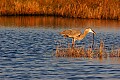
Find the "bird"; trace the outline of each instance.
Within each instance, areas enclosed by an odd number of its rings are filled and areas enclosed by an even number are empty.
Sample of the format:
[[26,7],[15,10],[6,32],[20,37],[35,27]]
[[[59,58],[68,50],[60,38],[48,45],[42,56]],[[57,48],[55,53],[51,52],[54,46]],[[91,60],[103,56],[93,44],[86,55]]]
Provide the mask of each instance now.
[[[74,49],[75,43],[76,40],[81,40],[85,38],[87,34],[91,32],[92,34],[93,32],[93,41],[94,39],[94,34],[96,34],[95,31],[90,28],[89,28],[85,29],[86,30],[82,33],[78,30],[68,29],[70,30],[65,30],[59,33],[62,35],[62,36],[72,38],[72,46]],[[93,43],[94,45],[94,40]]]

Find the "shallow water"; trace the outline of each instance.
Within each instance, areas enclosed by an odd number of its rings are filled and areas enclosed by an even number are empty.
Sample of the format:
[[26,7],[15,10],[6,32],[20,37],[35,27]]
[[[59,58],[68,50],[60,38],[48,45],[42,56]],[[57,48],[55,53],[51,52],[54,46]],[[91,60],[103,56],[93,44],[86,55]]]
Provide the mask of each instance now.
[[[97,34],[95,37],[95,46],[100,44],[99,43],[101,38],[104,41],[106,50],[110,51],[113,47],[117,50],[120,46],[120,22],[118,21],[94,20],[84,20],[63,18],[45,17],[0,17],[0,70],[0,80],[53,80],[63,80],[61,79],[70,80],[77,80],[81,79],[82,80],[101,80],[99,79],[106,80],[119,80],[120,78],[120,58],[95,59],[73,58],[57,58],[53,55],[55,52],[56,47],[58,44],[67,45],[67,43],[71,43],[71,39],[65,39],[58,33],[61,31],[67,29],[73,28],[78,29],[82,29],[82,33],[86,27],[92,27],[92,28]],[[89,47],[91,44],[92,36],[93,35],[89,34],[82,41],[78,41],[75,43],[82,46]]]

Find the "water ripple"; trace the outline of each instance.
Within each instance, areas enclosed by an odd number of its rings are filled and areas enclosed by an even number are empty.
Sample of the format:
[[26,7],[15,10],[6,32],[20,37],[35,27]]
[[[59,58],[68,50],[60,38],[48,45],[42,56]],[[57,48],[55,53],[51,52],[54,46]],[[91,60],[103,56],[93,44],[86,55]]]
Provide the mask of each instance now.
[[[59,30],[50,29],[52,30],[46,29],[1,29],[0,32],[0,79],[2,79],[9,80],[7,79],[14,80],[41,80],[51,80],[55,79],[60,80],[64,79],[69,80],[77,80],[81,79],[85,80],[89,79],[90,80],[98,80],[103,79],[107,80],[114,79],[119,80],[120,68],[120,63],[110,62],[114,60],[108,59],[107,59],[102,62],[98,61],[100,60],[83,59],[75,58],[77,59],[71,58],[56,58],[52,56],[55,50],[57,43],[58,45],[57,40],[59,43],[59,40],[63,41],[62,44],[67,44],[67,42],[71,43],[71,39],[65,39],[57,33],[59,33]],[[105,41],[106,47],[110,47],[114,44],[119,44],[120,42],[120,37],[118,33],[110,35],[112,34],[110,33],[98,33],[96,37],[95,36],[96,44],[100,42],[100,38],[98,37],[104,36],[102,37]],[[86,37],[84,40],[80,42],[78,40],[77,44],[80,44],[88,42],[88,44],[85,44],[89,46],[90,43],[88,39]],[[91,39],[90,35],[86,36],[90,39]],[[117,61],[119,60],[115,60],[113,61]]]

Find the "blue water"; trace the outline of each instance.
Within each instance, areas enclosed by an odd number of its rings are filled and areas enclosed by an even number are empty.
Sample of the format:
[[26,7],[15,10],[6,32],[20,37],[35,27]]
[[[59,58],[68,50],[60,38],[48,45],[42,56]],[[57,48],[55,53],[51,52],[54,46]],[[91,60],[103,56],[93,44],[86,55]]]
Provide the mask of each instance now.
[[[58,58],[54,56],[55,50],[57,45],[61,43],[65,45],[66,44],[71,42],[71,39],[65,39],[58,33],[61,31],[67,28],[58,29],[60,28],[43,28],[45,27],[39,28],[25,28],[21,27],[21,28],[16,27],[8,28],[3,27],[1,28],[0,29],[0,80],[120,80],[120,58],[116,58],[98,59],[70,58]],[[110,29],[111,30],[100,29],[94,28],[97,34],[95,37],[95,44],[99,44],[100,39],[103,39],[106,45],[106,49],[109,50],[114,44],[116,49],[120,47],[120,33],[118,29],[114,31]],[[91,45],[91,34],[88,34],[86,38],[85,39],[81,41],[77,41],[76,44],[83,45],[83,44],[87,46]]]

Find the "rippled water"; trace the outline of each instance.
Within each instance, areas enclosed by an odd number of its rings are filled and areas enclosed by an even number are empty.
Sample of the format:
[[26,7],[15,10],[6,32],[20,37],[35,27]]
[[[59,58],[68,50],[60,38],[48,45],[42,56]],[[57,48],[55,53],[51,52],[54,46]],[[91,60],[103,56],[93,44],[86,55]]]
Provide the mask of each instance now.
[[[49,23],[49,18],[45,18],[40,19],[37,23],[38,18],[33,18],[31,19],[36,22],[31,23],[26,21],[27,19],[29,20],[32,18],[22,18],[23,22],[18,21],[19,23],[20,24],[17,23],[16,18],[6,18],[2,17],[4,18],[0,18],[1,21],[0,26],[1,26],[0,31],[0,80],[52,80],[58,80],[62,79],[67,80],[80,80],[78,79],[85,80],[119,80],[120,78],[120,58],[110,58],[99,60],[101,59],[94,59],[74,58],[55,58],[53,54],[55,53],[56,45],[60,43],[65,44],[70,43],[72,39],[65,39],[58,33],[61,31],[72,27],[73,28],[84,29],[84,27],[82,23],[78,24],[79,23],[73,20],[57,19],[52,18]],[[109,25],[108,22],[101,21],[101,24],[98,25],[100,26],[94,25],[93,29],[95,30],[97,34],[95,37],[95,44],[99,44],[101,38],[105,43],[106,50],[111,50],[111,49],[114,44],[117,50],[120,46],[120,29],[117,21],[115,22],[109,21],[113,23],[113,25]],[[76,44],[88,46],[91,45],[91,34],[90,35],[89,33],[85,39],[81,41],[77,41]],[[92,27],[95,22],[97,23],[97,21],[90,21],[90,23],[83,24],[88,27]],[[81,20],[79,22],[83,21],[84,22],[85,21]],[[81,27],[76,27],[78,26],[83,26]],[[63,22],[64,23],[59,23],[59,22]],[[45,20],[47,19],[48,21]],[[71,21],[70,23],[68,22]]]

